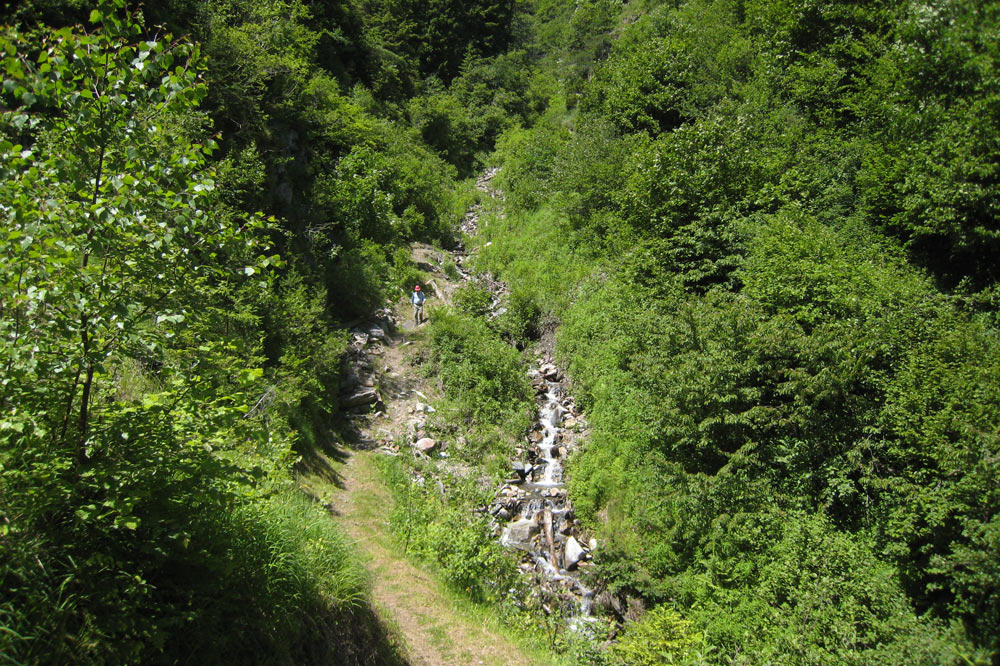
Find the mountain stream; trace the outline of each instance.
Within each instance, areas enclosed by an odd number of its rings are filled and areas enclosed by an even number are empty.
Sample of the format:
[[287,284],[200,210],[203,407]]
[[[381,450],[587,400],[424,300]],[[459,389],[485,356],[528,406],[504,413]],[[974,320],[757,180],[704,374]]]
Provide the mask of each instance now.
[[499,523],[501,545],[523,551],[521,570],[537,584],[536,590],[546,612],[555,612],[557,608],[570,618],[571,629],[581,627],[590,620],[593,591],[580,580],[580,569],[590,565],[591,552],[596,546],[595,540],[584,541],[563,483],[564,461],[573,448],[582,421],[572,398],[565,396],[560,371],[550,363],[541,361],[538,368],[530,371],[539,404],[538,417],[523,446],[518,449],[518,459],[512,463],[513,477],[501,489],[491,511]]

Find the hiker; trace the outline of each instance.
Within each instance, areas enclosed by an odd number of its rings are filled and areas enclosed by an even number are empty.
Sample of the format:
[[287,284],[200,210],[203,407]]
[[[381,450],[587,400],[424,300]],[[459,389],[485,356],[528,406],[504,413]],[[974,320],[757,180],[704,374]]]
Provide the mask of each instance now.
[[425,295],[421,290],[420,285],[415,285],[413,293],[411,295],[411,302],[414,308],[414,319],[415,325],[419,325],[422,320],[422,310],[425,299]]

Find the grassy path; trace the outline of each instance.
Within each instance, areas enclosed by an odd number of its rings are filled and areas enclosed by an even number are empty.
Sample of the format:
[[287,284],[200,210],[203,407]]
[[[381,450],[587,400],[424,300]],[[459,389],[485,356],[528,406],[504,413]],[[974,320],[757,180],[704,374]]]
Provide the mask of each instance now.
[[387,623],[396,627],[406,642],[405,652],[412,666],[462,665],[505,666],[509,664],[548,664],[553,662],[532,654],[496,629],[494,621],[479,610],[458,601],[431,575],[409,562],[393,542],[388,530],[389,514],[392,508],[392,497],[382,484],[373,458],[377,453],[365,451],[349,451],[339,460],[325,459],[326,473],[308,475],[302,480],[316,495],[327,498],[331,511],[362,553],[373,581],[372,595],[377,609]]

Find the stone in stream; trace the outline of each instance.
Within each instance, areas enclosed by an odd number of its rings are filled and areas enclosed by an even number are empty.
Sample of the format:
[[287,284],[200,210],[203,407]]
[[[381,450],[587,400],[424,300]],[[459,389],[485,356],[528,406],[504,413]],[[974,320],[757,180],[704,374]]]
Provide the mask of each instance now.
[[530,466],[527,470],[525,464],[519,461],[514,461],[511,466],[513,471],[517,477],[520,482],[523,482],[530,470]]
[[571,569],[575,567],[579,564],[585,553],[584,549],[574,537],[570,536],[566,541],[564,553],[564,564],[566,569]]
[[560,375],[559,369],[554,365],[550,363],[547,363],[542,365],[539,369],[544,378],[550,381],[559,381]]
[[507,528],[507,538],[510,543],[515,544],[527,544],[535,536],[539,535],[542,527],[533,520],[527,519],[522,519],[511,524]]

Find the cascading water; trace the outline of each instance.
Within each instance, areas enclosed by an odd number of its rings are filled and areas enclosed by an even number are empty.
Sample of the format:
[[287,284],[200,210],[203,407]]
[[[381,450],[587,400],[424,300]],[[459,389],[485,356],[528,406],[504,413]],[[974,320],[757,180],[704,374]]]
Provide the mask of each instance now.
[[579,566],[588,564],[594,541],[584,544],[567,498],[563,480],[563,461],[572,448],[572,438],[565,424],[578,422],[572,399],[564,397],[558,371],[553,365],[544,363],[530,373],[539,396],[539,417],[528,438],[528,446],[523,452],[526,460],[515,461],[512,467],[517,477],[505,484],[491,512],[502,522],[507,520],[500,537],[501,545],[524,551],[522,571],[540,580],[540,595],[559,602],[570,617],[570,627],[578,628],[588,623],[593,592],[579,580]]

